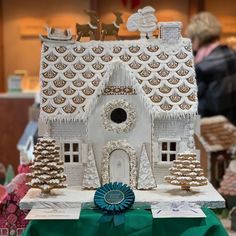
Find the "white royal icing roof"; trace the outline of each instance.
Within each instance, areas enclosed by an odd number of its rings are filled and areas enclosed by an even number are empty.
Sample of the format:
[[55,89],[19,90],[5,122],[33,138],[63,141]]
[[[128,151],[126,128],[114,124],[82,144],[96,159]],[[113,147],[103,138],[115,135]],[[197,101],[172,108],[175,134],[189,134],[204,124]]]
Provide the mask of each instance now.
[[127,79],[130,79],[138,95],[140,96],[146,107],[154,117],[167,117],[192,116],[197,113],[197,88],[196,84],[191,43],[189,39],[181,38],[174,44],[167,44],[160,39],[148,40],[114,41],[68,42],[45,40],[42,46],[42,52],[40,76],[41,82],[41,118],[48,120],[83,120],[87,118],[97,100],[97,96],[101,94],[109,80],[114,68],[118,66],[126,70],[127,74]]

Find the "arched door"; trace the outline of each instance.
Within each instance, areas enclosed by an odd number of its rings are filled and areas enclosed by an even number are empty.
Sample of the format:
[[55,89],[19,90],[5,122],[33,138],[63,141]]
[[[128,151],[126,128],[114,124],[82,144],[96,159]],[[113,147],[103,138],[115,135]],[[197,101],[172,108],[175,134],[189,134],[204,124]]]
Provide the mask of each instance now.
[[124,183],[129,185],[130,184],[129,157],[127,152],[121,149],[117,149],[110,153],[110,180],[111,182],[115,182],[115,181]]

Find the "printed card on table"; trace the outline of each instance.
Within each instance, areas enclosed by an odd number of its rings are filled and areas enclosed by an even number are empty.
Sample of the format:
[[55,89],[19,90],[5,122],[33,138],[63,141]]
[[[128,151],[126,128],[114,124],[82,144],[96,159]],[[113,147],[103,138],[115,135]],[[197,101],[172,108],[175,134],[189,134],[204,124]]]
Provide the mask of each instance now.
[[175,202],[171,203],[162,203],[154,205],[151,206],[151,207],[153,218],[205,218],[206,216],[200,207],[192,206],[194,205],[184,202]]
[[188,210],[184,211],[182,210],[180,211],[166,210],[152,209],[152,212],[153,218],[204,218],[206,217],[204,213],[201,209]]
[[81,208],[66,208],[68,209],[61,208],[47,209],[43,208],[45,209],[32,209],[29,213],[26,218],[28,220],[49,220],[53,219],[57,220],[62,219],[69,219],[67,220],[75,219],[79,219],[80,215]]

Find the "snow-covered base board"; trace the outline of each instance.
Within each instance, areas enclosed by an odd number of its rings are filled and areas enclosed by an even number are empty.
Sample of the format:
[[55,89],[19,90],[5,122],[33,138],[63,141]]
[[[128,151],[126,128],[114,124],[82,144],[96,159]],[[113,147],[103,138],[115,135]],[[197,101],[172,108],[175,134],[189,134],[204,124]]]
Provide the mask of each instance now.
[[[217,192],[211,184],[198,188],[192,188],[192,192],[186,192],[182,191],[179,187],[174,187],[171,185],[163,184],[158,186],[158,188],[154,190],[148,190],[144,191],[140,190],[135,190],[135,202],[140,203],[144,203],[153,204],[159,202],[163,202],[184,201],[192,203],[196,203],[202,206],[212,208],[225,208],[225,201],[221,195]],[[66,189],[54,190],[54,195],[49,196],[45,198],[40,196],[40,190],[34,189],[30,189],[23,199],[21,200],[20,205],[20,209],[45,208],[51,208],[55,207],[68,208],[80,207],[80,203],[93,202],[93,199],[95,191],[93,190],[82,190],[78,188],[73,188],[71,187]]]

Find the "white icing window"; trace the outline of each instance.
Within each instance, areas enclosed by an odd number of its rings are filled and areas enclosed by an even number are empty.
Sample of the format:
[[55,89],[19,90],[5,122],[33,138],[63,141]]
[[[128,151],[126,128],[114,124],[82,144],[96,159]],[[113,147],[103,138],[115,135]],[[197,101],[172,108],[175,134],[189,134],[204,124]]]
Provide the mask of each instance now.
[[67,163],[77,163],[81,161],[80,158],[80,146],[79,142],[67,142],[63,143],[63,152],[64,162]]
[[126,121],[127,119],[127,113],[124,109],[120,108],[116,108],[111,112],[110,116],[111,120],[116,123],[119,124]]
[[175,160],[176,158],[178,147],[177,148],[178,144],[176,141],[161,141],[160,144],[160,161],[165,162],[171,162]]

